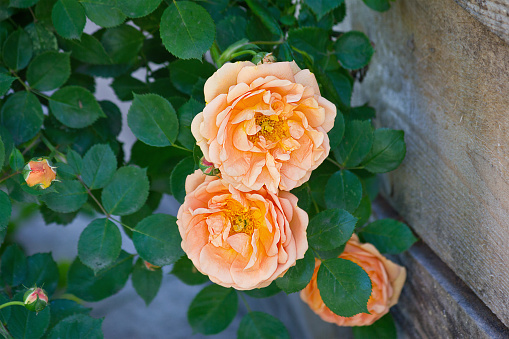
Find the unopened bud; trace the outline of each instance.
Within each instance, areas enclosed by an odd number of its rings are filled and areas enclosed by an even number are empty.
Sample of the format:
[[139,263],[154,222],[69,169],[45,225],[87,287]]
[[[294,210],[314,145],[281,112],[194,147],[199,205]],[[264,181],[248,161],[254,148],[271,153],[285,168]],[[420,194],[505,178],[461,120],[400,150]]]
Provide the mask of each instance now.
[[219,169],[215,168],[213,163],[212,163],[208,161],[203,157],[202,157],[199,164],[199,167],[205,175],[211,176],[215,176],[219,175],[220,172]]
[[36,158],[28,162],[25,166],[22,173],[25,180],[28,186],[43,189],[45,189],[49,187],[53,181],[56,181],[56,167],[52,167],[48,160],[44,158]]
[[272,53],[264,52],[257,52],[252,59],[252,62],[257,65],[271,63],[273,63],[277,61],[275,57]]
[[150,263],[146,261],[144,261],[144,264],[147,269],[151,271],[155,271],[161,268],[160,266],[157,266]]
[[28,289],[23,298],[25,307],[30,311],[39,312],[43,310],[47,306],[48,302],[48,297],[45,291],[41,288],[37,287],[32,288]]

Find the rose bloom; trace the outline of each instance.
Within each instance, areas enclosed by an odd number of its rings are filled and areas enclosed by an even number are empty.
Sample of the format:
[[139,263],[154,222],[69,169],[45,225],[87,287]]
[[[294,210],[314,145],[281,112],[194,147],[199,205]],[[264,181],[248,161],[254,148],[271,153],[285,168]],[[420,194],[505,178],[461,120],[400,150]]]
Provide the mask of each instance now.
[[336,114],[336,106],[321,96],[315,77],[308,69],[302,70],[293,62],[284,62],[256,65],[250,62],[226,63],[208,79],[204,87],[205,99],[208,104],[193,120],[191,130],[206,159],[219,168],[224,179],[242,191],[259,190],[264,184],[270,192],[276,193],[278,188],[282,190],[290,190],[309,180],[312,171],[319,166],[328,155],[330,148],[327,133],[333,127]]
[[302,300],[306,302],[312,310],[320,316],[324,321],[337,324],[339,326],[363,326],[370,325],[387,313],[391,307],[397,303],[406,278],[406,269],[396,264],[382,256],[376,248],[371,244],[366,243],[364,244],[360,243],[358,237],[354,234],[347,243],[344,252],[338,257],[354,262],[364,269],[371,279],[372,287],[372,293],[366,306],[371,314],[361,313],[351,317],[344,317],[334,314],[323,302],[317,286],[317,275],[321,262],[316,258],[314,273],[310,282],[307,287],[302,290],[300,294]]
[[31,187],[38,185],[40,188],[45,189],[49,187],[52,182],[56,180],[56,173],[55,168],[57,167],[52,167],[48,161],[42,157],[38,159],[29,161],[24,168],[23,171],[24,178],[28,186]]
[[306,232],[309,216],[297,206],[297,199],[292,193],[282,192],[278,196],[264,189],[242,193],[218,177],[204,175],[199,169],[187,177],[186,184],[187,195],[185,201],[178,211],[177,222],[182,239],[182,247],[197,269],[202,273],[208,275],[211,281],[222,286],[243,290],[266,287],[274,280],[284,274],[297,260],[302,258],[308,247]]

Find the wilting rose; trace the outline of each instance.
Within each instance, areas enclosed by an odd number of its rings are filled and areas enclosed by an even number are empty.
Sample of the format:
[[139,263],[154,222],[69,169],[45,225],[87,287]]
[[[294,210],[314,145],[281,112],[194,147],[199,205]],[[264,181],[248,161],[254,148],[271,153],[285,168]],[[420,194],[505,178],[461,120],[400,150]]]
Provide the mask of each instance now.
[[206,159],[219,168],[224,179],[242,191],[258,190],[265,184],[269,191],[276,193],[278,188],[282,190],[290,190],[300,185],[308,180],[312,170],[318,167],[328,155],[330,148],[327,133],[333,127],[336,114],[336,106],[321,96],[315,77],[308,69],[302,70],[293,62],[284,62],[256,65],[250,62],[226,63],[208,79],[204,86],[206,108],[193,119],[191,130]]
[[308,286],[301,291],[300,295],[302,300],[306,302],[312,310],[320,316],[322,320],[342,326],[361,326],[370,325],[387,313],[391,307],[397,303],[406,278],[406,269],[383,257],[373,245],[367,243],[361,244],[358,239],[357,235],[354,234],[347,244],[343,253],[338,257],[354,262],[364,269],[371,279],[372,287],[372,293],[367,305],[368,310],[372,314],[361,313],[351,317],[342,317],[335,314],[324,304],[320,295],[317,285],[317,275],[321,262],[316,259],[314,274]]
[[187,196],[177,215],[177,223],[182,239],[182,247],[195,266],[200,272],[209,276],[210,280],[222,286],[245,290],[266,287],[275,279],[284,274],[297,260],[302,258],[308,247],[306,232],[309,216],[297,206],[297,199],[292,193],[282,192],[278,196],[264,189],[248,192],[241,192],[218,177],[205,175],[199,170],[187,177],[186,184]]
[[31,187],[36,186],[39,188],[44,189],[48,188],[51,184],[56,178],[56,174],[55,167],[51,166],[47,159],[41,158],[29,161],[25,166],[23,170],[23,175],[27,185]]

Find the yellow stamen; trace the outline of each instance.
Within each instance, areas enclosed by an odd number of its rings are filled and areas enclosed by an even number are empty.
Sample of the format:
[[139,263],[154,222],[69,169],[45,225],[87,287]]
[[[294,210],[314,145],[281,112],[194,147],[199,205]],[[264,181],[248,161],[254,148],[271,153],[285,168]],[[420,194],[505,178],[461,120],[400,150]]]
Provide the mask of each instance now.
[[262,114],[258,114],[255,118],[256,124],[261,127],[261,130],[254,135],[249,136],[249,140],[252,142],[256,142],[261,135],[267,140],[273,142],[278,142],[290,136],[288,124],[287,124],[286,120],[282,120],[278,115],[274,115],[268,116]]
[[224,207],[223,211],[232,224],[232,229],[230,229],[230,235],[238,233],[245,233],[249,235],[253,235],[254,229],[259,227],[261,223],[259,219],[260,219],[261,215],[260,211],[256,209],[250,209],[245,207],[239,202],[233,199],[228,199]]

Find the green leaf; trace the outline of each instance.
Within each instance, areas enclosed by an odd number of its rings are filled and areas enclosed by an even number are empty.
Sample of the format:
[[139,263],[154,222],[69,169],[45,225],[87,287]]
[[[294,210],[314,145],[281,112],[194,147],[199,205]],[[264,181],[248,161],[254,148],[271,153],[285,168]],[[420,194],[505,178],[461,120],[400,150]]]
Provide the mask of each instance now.
[[82,170],[82,165],[83,161],[80,155],[75,151],[71,149],[67,152],[67,162],[69,166],[73,169],[75,175],[80,175]]
[[6,158],[5,146],[3,142],[0,137],[0,170],[3,167],[5,162]]
[[330,147],[330,149],[334,150],[335,148],[339,146],[343,137],[345,130],[345,123],[344,118],[342,113],[338,110],[337,115],[335,119],[333,128],[328,132],[329,141]]
[[355,120],[351,120],[346,122],[344,137],[339,147],[334,150],[334,154],[336,158],[344,167],[351,168],[359,165],[369,152],[373,143],[373,129],[369,120],[361,121]]
[[373,145],[372,148],[366,157],[362,164],[365,169],[373,173],[385,173],[396,169],[402,162],[406,154],[406,145],[404,139],[404,131],[381,128],[374,131]]
[[70,60],[69,54],[65,53],[61,53],[54,51],[47,51],[35,57],[28,67],[27,74],[27,81],[29,82],[30,86],[41,91],[46,91],[53,90],[65,84],[71,73]]
[[153,146],[162,147],[171,145],[176,141],[178,130],[178,119],[175,111],[171,104],[165,99],[155,94],[147,94],[145,95],[134,95],[134,99],[128,113],[128,125],[137,138],[149,145]]
[[102,36],[101,41],[108,55],[110,56],[114,63],[130,63],[136,58],[143,45],[145,38],[142,32],[141,32],[132,26],[128,25],[122,25],[117,27],[107,29]]
[[262,288],[257,288],[250,290],[246,290],[242,292],[252,298],[267,298],[275,295],[281,292],[281,290],[276,283],[276,282],[273,281],[269,286]]
[[330,12],[334,9],[338,7],[343,4],[344,0],[305,0],[304,2],[316,15],[317,16],[317,20],[319,20],[326,14]]
[[129,75],[122,75],[122,76],[115,78],[111,86],[120,101],[130,101],[134,99],[133,94],[144,94],[150,92],[149,85]]
[[2,96],[6,94],[9,89],[10,89],[12,84],[16,78],[14,77],[12,77],[3,73],[0,73],[0,96]]
[[327,208],[332,209],[332,208],[343,209],[351,213],[355,212],[361,201],[362,197],[362,184],[356,175],[349,171],[343,170],[335,173],[329,179],[325,188],[324,197]]
[[188,149],[193,149],[196,144],[196,141],[191,131],[191,124],[193,119],[198,113],[202,112],[204,108],[204,104],[201,103],[192,98],[179,108],[177,112],[178,117],[179,121],[179,132],[177,140],[178,142]]
[[42,337],[48,327],[50,318],[50,307],[47,307],[38,313],[30,311],[24,307],[16,306],[11,309],[11,315],[7,323],[10,334],[17,339],[32,338],[37,339]]
[[68,292],[73,294],[79,298],[89,302],[98,301],[108,297],[120,291],[126,283],[132,268],[132,255],[122,250],[121,254],[114,264],[105,269],[94,274],[94,271],[86,266],[77,258],[73,261],[68,273]]
[[[25,163],[24,158],[20,150],[16,148],[14,148],[10,156],[9,161],[10,166],[13,171],[19,171],[24,167]],[[0,226],[1,228],[1,224],[0,222]]]
[[95,122],[100,117],[105,117],[105,115],[95,98],[94,95],[84,88],[77,86],[67,86],[56,91],[50,98],[49,104],[52,114],[63,124],[72,128],[83,128],[88,126]]
[[173,264],[184,254],[180,246],[182,240],[176,222],[177,219],[173,216],[164,214],[153,214],[140,222],[135,228],[132,239],[135,247],[139,255],[148,262],[154,265],[161,266]]
[[[12,307],[6,307],[0,310],[0,321],[4,324],[6,324],[9,318],[10,318],[11,312]],[[7,295],[3,292],[1,292],[0,295],[0,304],[4,304],[8,302],[10,302],[10,300]]]
[[185,183],[187,176],[193,173],[195,169],[195,165],[193,157],[189,156],[181,160],[175,167],[171,173],[170,179],[171,189],[172,194],[178,202],[183,203],[185,199],[186,194],[185,189]]
[[102,327],[103,319],[96,319],[84,314],[77,314],[68,317],[59,322],[50,332],[47,338],[50,339],[81,339],[96,338],[98,339],[103,338]]
[[35,95],[29,92],[20,91],[9,97],[2,107],[1,114],[1,124],[8,129],[12,136],[16,144],[20,144],[29,140],[35,136],[40,129],[41,129],[44,117],[41,105]]
[[77,212],[67,213],[60,213],[53,211],[43,204],[40,208],[40,211],[43,217],[44,221],[47,225],[54,223],[55,223],[59,225],[67,225],[71,223],[76,217],[77,216]]
[[47,207],[54,211],[62,213],[70,213],[78,210],[86,203],[88,196],[86,189],[78,180],[65,180],[64,181],[52,183],[56,191],[56,192],[49,193],[39,198],[46,203]]
[[25,280],[27,273],[27,260],[23,252],[18,245],[14,244],[7,247],[2,255],[2,259],[0,265],[0,269],[1,277],[4,283],[10,286],[16,286],[20,284]]
[[82,176],[83,181],[89,188],[94,189],[103,188],[112,178],[117,168],[117,160],[109,145],[105,145],[97,144],[88,150],[83,159]]
[[117,26],[123,23],[126,17],[118,7],[118,3],[123,3],[125,0],[80,0],[81,5],[84,7],[87,17],[92,21],[98,25],[102,27],[112,27]]
[[87,308],[76,302],[71,300],[65,299],[58,299],[54,300],[51,300],[51,306],[50,304],[51,312],[50,323],[47,330],[47,333],[51,333],[51,329],[57,324],[61,321],[66,318],[78,314],[82,314],[87,315],[91,312],[91,308]]
[[72,52],[71,57],[82,62],[94,65],[107,65],[113,63],[104,48],[104,47],[99,40],[93,36],[87,34],[83,34],[80,41],[72,40],[64,41],[64,45]]
[[33,54],[33,49],[32,42],[29,35],[22,29],[18,29],[9,35],[4,43],[2,50],[3,58],[5,64],[10,68],[16,71],[25,68],[28,64]]
[[290,30],[288,34],[288,41],[293,49],[306,56],[317,65],[321,65],[327,62],[327,54],[328,34],[326,30],[315,27],[304,27]]
[[33,47],[33,52],[35,56],[46,51],[58,51],[58,45],[56,37],[53,32],[47,29],[46,26],[39,22],[35,22],[30,24],[25,27],[25,30],[31,38]]
[[209,285],[197,294],[191,303],[187,314],[189,323],[194,331],[207,335],[219,333],[228,327],[235,317],[238,307],[238,296],[236,291],[232,288],[226,288],[216,285]]
[[262,3],[257,0],[247,0],[246,2],[250,9],[252,10],[253,14],[257,16],[266,28],[273,34],[282,37],[282,31],[278,23],[274,18],[271,13],[268,9],[266,4]]
[[397,332],[395,323],[392,314],[388,313],[373,324],[368,326],[358,326],[352,327],[353,334],[355,339],[371,339],[375,338],[380,339],[397,339]]
[[209,279],[207,276],[200,273],[193,264],[191,260],[186,256],[181,257],[173,266],[171,273],[178,277],[181,281],[188,285],[199,285],[209,281]]
[[215,36],[215,27],[214,22],[206,10],[202,7],[189,1],[174,2],[165,10],[161,19],[160,32],[163,43],[169,52],[181,59],[190,59],[192,58],[201,60],[203,54],[212,46]]
[[194,85],[201,79],[208,79],[215,71],[215,67],[206,61],[202,62],[198,60],[177,60],[169,64],[170,76],[173,85],[180,91],[188,95],[192,94]]
[[324,251],[313,249],[313,251],[317,257],[318,257],[322,260],[337,258],[343,253],[346,246],[346,243],[335,249],[328,251]]
[[229,15],[217,23],[216,28],[216,40],[219,48],[223,51],[236,42],[245,38],[246,36],[247,22],[245,18],[241,16],[237,15]]
[[36,4],[39,0],[9,0],[9,7],[22,8],[27,8],[32,6]]
[[368,313],[367,304],[372,292],[371,280],[366,272],[359,266],[352,261],[336,258],[323,261],[320,266],[317,277],[317,285],[322,299],[327,307],[336,314],[345,317],[350,317],[360,313]]
[[333,87],[336,92],[338,97],[340,100],[340,109],[345,110],[349,108],[351,104],[351,98],[353,89],[353,85],[349,78],[344,74],[339,71],[329,71],[331,72],[326,72],[327,76],[330,80]]
[[146,174],[146,170],[131,166],[125,166],[117,170],[112,179],[104,188],[102,192],[102,202],[104,207],[108,213],[121,216],[131,214],[140,209],[147,200],[149,188],[149,182]]
[[318,214],[310,220],[307,232],[309,245],[314,249],[326,251],[332,250],[346,243],[350,238],[354,230],[357,219],[344,210],[336,209],[329,209]]
[[364,225],[369,219],[371,215],[372,211],[371,206],[371,201],[369,195],[365,194],[367,195],[364,195],[359,206],[355,211],[353,214],[358,220],[356,226],[356,227],[360,227]]
[[374,50],[368,37],[364,33],[356,31],[349,31],[338,38],[335,43],[335,49],[336,55],[343,66],[347,69],[353,70],[365,67],[369,62],[374,52]]
[[360,238],[364,241],[373,244],[381,253],[398,254],[407,250],[418,240],[407,225],[394,219],[381,219],[366,225],[359,233]]
[[376,112],[374,108],[369,106],[366,103],[365,105],[351,108],[348,115],[350,119],[361,120],[365,120],[372,119],[376,116]]
[[31,287],[35,285],[44,287],[49,296],[53,295],[57,287],[59,277],[59,273],[57,265],[53,259],[51,253],[37,253],[27,258],[27,276],[24,285],[28,287]]
[[55,4],[52,11],[52,22],[58,34],[67,39],[80,39],[86,23],[86,17],[84,7],[76,0],[58,0]]
[[138,0],[121,0],[117,2],[117,7],[127,16],[133,18],[138,18],[146,16],[154,11],[158,7],[162,0],[144,0],[142,3]]
[[145,302],[147,306],[150,304],[157,294],[161,285],[162,279],[162,269],[157,269],[153,271],[146,268],[141,258],[139,258],[136,263],[133,269],[132,276],[132,280],[133,286],[138,294]]
[[250,311],[241,320],[237,334],[237,339],[279,339],[290,338],[288,331],[282,322],[273,316],[263,312],[254,311]]
[[80,236],[78,244],[78,254],[81,262],[90,268],[95,272],[97,272],[111,265],[119,256],[121,249],[122,240],[120,232],[117,226],[110,220],[104,218],[92,221],[83,231]]
[[386,11],[390,9],[390,1],[395,1],[393,0],[363,0],[364,3],[370,8],[377,11],[382,12]]
[[295,266],[291,267],[284,275],[283,277],[277,279],[276,282],[277,286],[283,290],[286,294],[294,293],[299,291],[306,287],[309,283],[311,279],[314,272],[315,264],[315,260],[312,251],[308,250],[305,254],[303,259],[297,260]]

